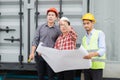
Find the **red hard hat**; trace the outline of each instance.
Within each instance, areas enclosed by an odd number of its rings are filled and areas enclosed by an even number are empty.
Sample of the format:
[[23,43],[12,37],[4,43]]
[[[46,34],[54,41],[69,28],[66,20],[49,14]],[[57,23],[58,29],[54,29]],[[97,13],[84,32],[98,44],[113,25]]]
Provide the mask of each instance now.
[[47,15],[48,13],[49,12],[54,12],[58,18],[58,12],[56,8],[52,7],[53,8],[49,8],[47,11]]

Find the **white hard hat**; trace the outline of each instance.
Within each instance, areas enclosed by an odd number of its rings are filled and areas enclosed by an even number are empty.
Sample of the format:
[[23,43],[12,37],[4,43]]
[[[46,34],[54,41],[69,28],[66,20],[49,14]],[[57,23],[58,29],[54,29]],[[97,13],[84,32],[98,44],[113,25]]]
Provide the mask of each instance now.
[[69,22],[71,21],[67,18],[67,17],[63,17],[59,20],[63,20]]

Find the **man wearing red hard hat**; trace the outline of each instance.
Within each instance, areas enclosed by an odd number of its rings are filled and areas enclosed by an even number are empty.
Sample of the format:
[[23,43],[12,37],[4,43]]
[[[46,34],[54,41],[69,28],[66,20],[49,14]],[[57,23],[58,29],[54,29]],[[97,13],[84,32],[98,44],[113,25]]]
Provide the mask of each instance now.
[[56,10],[57,9],[53,7],[47,10],[47,14],[50,12],[54,12],[57,18],[58,16],[58,11]]
[[[54,72],[50,67],[41,56],[40,52],[39,55],[36,51],[36,49],[39,43],[41,42],[43,43],[42,46],[49,47],[53,48],[56,40],[60,34],[61,33],[59,27],[60,26],[55,25],[55,21],[57,20],[58,16],[58,11],[54,8],[50,8],[48,9],[46,15],[47,13],[47,19],[46,23],[43,24],[38,27],[32,43],[32,48],[31,53],[29,57],[30,60],[34,59],[34,55],[35,57],[36,64],[37,66],[38,77],[39,79],[37,80],[45,80],[45,79],[44,77],[46,72],[47,72],[48,78],[47,80],[55,80],[54,78],[55,74]],[[36,57],[35,55],[36,52]]]

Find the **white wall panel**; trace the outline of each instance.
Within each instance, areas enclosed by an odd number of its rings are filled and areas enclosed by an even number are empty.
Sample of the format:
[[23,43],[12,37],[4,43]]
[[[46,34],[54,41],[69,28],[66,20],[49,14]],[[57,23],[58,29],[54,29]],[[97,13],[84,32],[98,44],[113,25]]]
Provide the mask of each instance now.
[[119,33],[120,27],[119,28],[120,19],[120,7],[119,3],[120,5],[120,0],[91,0],[90,8],[90,12],[92,12],[95,16],[97,20],[97,23],[95,24],[95,28],[103,30],[106,36],[106,45],[107,49],[106,53],[107,55],[107,59],[106,63],[107,65],[104,71],[104,77],[111,77],[116,78],[120,77],[118,75],[119,72],[120,74],[120,71],[118,67],[120,67],[120,53],[119,55],[120,51],[120,45],[119,40],[120,42],[120,36],[119,38],[120,32]]
[[[0,0],[0,14],[1,12],[0,19],[0,28],[2,29],[6,29],[6,27],[9,27],[9,29],[13,29],[16,31],[10,31],[8,32],[4,31],[0,31],[0,48],[1,62],[19,62],[18,60],[20,59],[18,58],[20,53],[20,45],[19,41],[12,41],[14,42],[3,40],[6,39],[11,39],[12,35],[15,39],[19,39],[20,37],[20,25],[18,24],[20,24],[19,20],[20,22],[19,17],[19,11],[20,13],[19,8],[20,10],[19,4],[19,0]],[[22,21],[23,23],[23,20]]]
[[[1,12],[0,19],[0,28],[5,29],[6,29],[7,25],[10,29],[15,29],[15,31],[9,31],[8,33],[5,31],[0,31],[0,48],[1,62],[19,62],[19,57],[18,59],[20,52],[20,45],[19,41],[14,41],[14,42],[3,40],[7,38],[11,39],[12,35],[15,39],[19,39],[20,37],[20,26],[19,13],[20,11],[19,0],[0,0],[0,14]],[[29,43],[27,42],[30,40],[30,48],[36,28],[35,23],[36,23],[35,18],[36,6],[35,1],[37,0],[30,0],[30,3],[28,3],[28,0],[21,0],[23,1],[22,8],[23,15],[22,20],[22,48],[23,62],[26,63],[29,55],[28,54],[29,51],[28,46]],[[63,16],[69,17],[71,24],[77,33],[78,34],[78,38],[77,43],[79,44],[81,43],[81,39],[83,35],[84,31],[82,26],[81,17],[83,14],[84,13],[86,12],[87,8],[86,3],[87,5],[87,0],[63,0],[62,4],[62,8]],[[38,0],[38,11],[40,14],[38,16],[38,25],[40,25],[45,22],[46,22],[46,12],[48,8],[53,7],[57,8],[59,12],[60,10],[60,6],[59,1],[61,0]],[[28,14],[28,10],[30,10],[30,23],[28,23],[28,18],[29,18]],[[30,27],[30,33],[27,32],[29,32],[28,28]],[[30,35],[30,39],[28,37],[29,33]],[[27,25],[31,24],[30,25],[30,26]]]

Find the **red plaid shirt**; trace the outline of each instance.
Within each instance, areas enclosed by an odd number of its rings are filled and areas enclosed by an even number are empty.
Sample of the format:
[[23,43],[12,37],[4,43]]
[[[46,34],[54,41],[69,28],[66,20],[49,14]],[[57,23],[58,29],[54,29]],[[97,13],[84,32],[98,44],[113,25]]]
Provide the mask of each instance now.
[[76,48],[76,44],[77,36],[76,32],[72,29],[71,31],[64,36],[63,35],[63,34],[60,35],[56,41],[54,48],[61,50],[72,50]]

